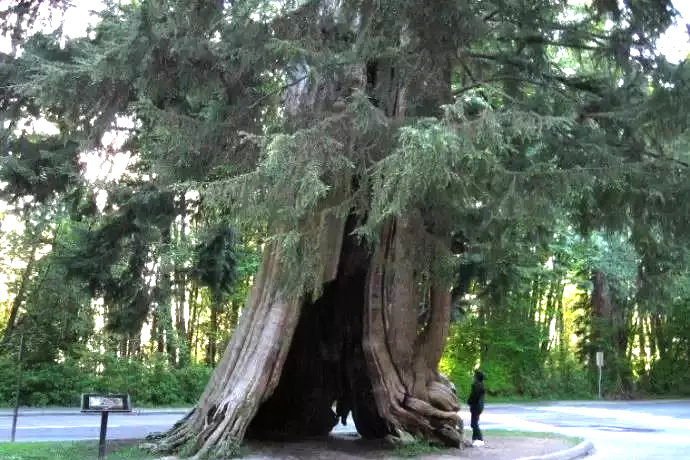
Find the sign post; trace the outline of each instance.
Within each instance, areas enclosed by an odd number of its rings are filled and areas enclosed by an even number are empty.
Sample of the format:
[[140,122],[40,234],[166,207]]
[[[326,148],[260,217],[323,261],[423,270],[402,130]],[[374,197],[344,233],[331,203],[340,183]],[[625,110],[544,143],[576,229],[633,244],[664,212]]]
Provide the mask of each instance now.
[[20,339],[18,355],[18,377],[15,403],[13,412],[13,416],[11,432],[11,442],[15,442],[16,431],[20,401],[20,397],[22,388],[23,368],[22,358],[23,350],[23,343],[24,333],[22,332]]
[[596,364],[598,368],[598,398],[601,399],[601,384],[602,372],[602,368],[604,364],[604,355],[602,351],[600,351],[596,353]]
[[99,452],[98,459],[101,460],[105,459],[106,451],[106,439],[108,416],[110,412],[131,412],[132,408],[128,394],[110,394],[106,395],[91,393],[89,394],[82,394],[81,403],[81,412],[92,413],[101,413],[101,421],[99,441]]

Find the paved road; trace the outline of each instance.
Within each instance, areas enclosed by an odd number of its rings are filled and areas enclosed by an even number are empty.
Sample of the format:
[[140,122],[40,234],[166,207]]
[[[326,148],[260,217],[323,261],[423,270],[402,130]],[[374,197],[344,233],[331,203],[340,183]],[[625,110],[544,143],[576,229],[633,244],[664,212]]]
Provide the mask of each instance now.
[[[60,409],[48,410],[25,410],[20,413],[16,435],[16,441],[45,441],[98,439],[100,426],[100,414],[81,414],[78,410]],[[108,439],[123,439],[142,438],[152,431],[163,431],[169,428],[186,413],[184,409],[160,411],[140,411],[129,414],[121,414],[113,413],[109,414],[107,435]],[[11,411],[4,410],[0,412],[0,441],[9,440],[11,431],[12,421]]]
[[[690,400],[677,401],[603,402],[563,402],[528,404],[488,404],[481,420],[482,427],[555,432],[588,438],[595,442],[596,452],[591,458],[597,460],[690,459]],[[81,414],[73,410],[28,410],[22,411],[18,425],[17,440],[34,441],[97,439],[100,419],[98,415]],[[111,414],[109,420],[108,439],[140,438],[153,431],[163,431],[170,427],[184,414],[184,410],[144,410],[130,414]],[[0,440],[10,439],[11,411],[0,411]],[[350,420],[347,426],[337,425],[336,432],[351,432],[354,428]],[[469,427],[469,413],[461,412],[465,423]]]
[[[589,438],[595,443],[596,451],[590,459],[603,460],[690,459],[690,400],[676,401],[595,402],[561,402],[546,404],[527,404],[489,405],[482,419],[482,426],[523,430],[558,432],[568,435]],[[463,414],[465,420],[470,414]]]

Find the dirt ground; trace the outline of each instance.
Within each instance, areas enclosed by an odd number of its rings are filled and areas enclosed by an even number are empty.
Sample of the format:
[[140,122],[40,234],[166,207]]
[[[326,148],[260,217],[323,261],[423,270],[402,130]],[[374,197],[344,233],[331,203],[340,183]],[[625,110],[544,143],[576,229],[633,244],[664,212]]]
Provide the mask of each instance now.
[[[249,455],[243,458],[247,460],[358,460],[381,459],[391,460],[401,458],[391,446],[382,441],[367,441],[360,439],[355,435],[332,436],[327,439],[288,443],[284,442],[278,443],[248,443]],[[502,436],[494,439],[487,437],[485,446],[480,448],[468,447],[461,449],[446,449],[413,457],[425,460],[470,459],[512,460],[525,457],[548,454],[572,447],[571,443],[564,439],[524,437],[508,437]]]

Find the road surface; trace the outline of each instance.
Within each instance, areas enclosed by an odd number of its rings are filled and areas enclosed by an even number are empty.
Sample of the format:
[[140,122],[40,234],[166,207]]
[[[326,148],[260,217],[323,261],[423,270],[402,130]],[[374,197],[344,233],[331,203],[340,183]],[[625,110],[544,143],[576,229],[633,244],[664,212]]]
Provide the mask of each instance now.
[[[675,401],[597,402],[564,402],[521,404],[488,404],[481,420],[481,427],[554,432],[591,439],[597,449],[591,460],[690,459],[690,401]],[[98,439],[100,415],[82,414],[74,410],[62,409],[44,410],[23,410],[20,415],[16,437],[18,441],[40,441]],[[184,415],[185,410],[143,410],[129,414],[110,414],[108,428],[108,439],[142,438],[149,432],[166,430]],[[0,413],[0,439],[9,440],[12,420],[11,411],[3,409]],[[351,432],[355,429],[349,420],[346,426],[338,424],[334,430],[340,432]],[[469,413],[461,412],[466,425],[469,430]],[[487,443],[492,442],[489,435]]]
[[[509,428],[521,430],[546,431],[587,438],[593,441],[596,451],[589,459],[599,460],[690,459],[690,400],[676,401],[595,402],[556,402],[548,404],[522,404],[488,405],[485,413],[481,418],[481,426],[488,428]],[[463,414],[463,419],[467,419],[470,414]]]
[[[78,410],[62,409],[31,410],[27,409],[20,412],[18,420],[16,435],[16,441],[65,441],[99,439],[101,414],[82,414]],[[108,419],[107,439],[124,439],[143,438],[150,432],[167,430],[186,413],[186,409],[160,411],[150,410],[144,410],[126,414],[110,413]],[[0,413],[0,441],[10,439],[12,422],[12,411],[3,409]]]

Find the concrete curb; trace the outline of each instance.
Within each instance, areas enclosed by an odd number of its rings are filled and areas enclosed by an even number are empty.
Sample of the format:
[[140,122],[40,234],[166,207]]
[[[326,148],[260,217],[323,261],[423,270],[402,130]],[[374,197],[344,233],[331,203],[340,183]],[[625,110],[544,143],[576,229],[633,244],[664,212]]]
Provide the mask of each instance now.
[[546,455],[525,457],[518,459],[519,460],[569,460],[584,457],[590,454],[594,449],[594,445],[590,440],[586,440],[572,448]]

